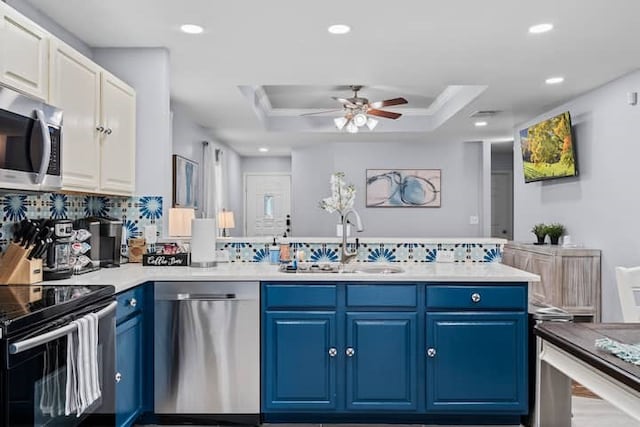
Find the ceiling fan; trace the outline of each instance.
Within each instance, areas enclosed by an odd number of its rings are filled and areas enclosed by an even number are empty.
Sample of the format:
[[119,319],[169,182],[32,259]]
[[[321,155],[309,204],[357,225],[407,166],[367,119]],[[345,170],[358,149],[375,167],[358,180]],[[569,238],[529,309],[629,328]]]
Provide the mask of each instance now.
[[353,96],[350,98],[331,97],[342,104],[342,108],[326,111],[302,114],[302,116],[321,114],[332,112],[343,111],[345,116],[334,119],[334,123],[339,130],[346,129],[347,132],[353,133],[357,133],[360,127],[365,126],[372,130],[377,126],[378,120],[369,116],[374,116],[391,119],[398,119],[402,114],[379,109],[385,107],[406,104],[409,102],[404,98],[400,97],[381,101],[371,102],[366,98],[358,96],[358,92],[363,88],[359,85],[352,85]]

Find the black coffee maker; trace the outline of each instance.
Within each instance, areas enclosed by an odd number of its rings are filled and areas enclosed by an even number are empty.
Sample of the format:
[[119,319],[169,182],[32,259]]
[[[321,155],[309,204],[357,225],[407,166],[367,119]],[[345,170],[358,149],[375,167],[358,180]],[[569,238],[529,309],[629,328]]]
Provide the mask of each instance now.
[[56,280],[67,279],[73,275],[73,265],[71,265],[71,239],[73,228],[73,221],[66,219],[52,220],[45,222],[46,226],[53,228],[54,231],[52,236],[53,242],[49,245],[46,256],[43,260],[43,280]]
[[96,264],[102,268],[119,267],[120,263],[120,255],[123,221],[118,219],[107,217],[87,217],[76,220],[75,225],[77,229],[87,229],[91,234],[89,242],[91,249],[86,255]]

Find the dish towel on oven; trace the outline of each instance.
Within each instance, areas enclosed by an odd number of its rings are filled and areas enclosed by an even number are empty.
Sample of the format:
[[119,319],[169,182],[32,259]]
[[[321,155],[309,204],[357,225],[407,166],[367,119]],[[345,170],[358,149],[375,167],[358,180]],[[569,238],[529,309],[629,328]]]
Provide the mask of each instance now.
[[99,382],[98,365],[98,326],[99,320],[97,314],[91,313],[73,322],[77,325],[77,334],[70,333],[68,337],[67,360],[67,380],[65,414],[69,415],[75,411],[78,418],[97,400],[101,397],[101,390]]

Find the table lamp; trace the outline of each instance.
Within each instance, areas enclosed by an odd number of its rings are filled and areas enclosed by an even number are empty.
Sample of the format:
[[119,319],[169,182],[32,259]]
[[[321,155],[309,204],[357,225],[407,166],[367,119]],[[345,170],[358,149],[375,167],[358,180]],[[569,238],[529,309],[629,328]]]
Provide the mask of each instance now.
[[218,228],[222,230],[222,237],[229,237],[227,230],[235,228],[235,224],[234,215],[232,211],[228,211],[224,209],[218,213]]
[[195,212],[193,208],[170,208],[169,213],[169,218],[168,233],[170,237],[179,237],[177,238],[191,237],[192,234],[191,229],[191,221],[195,216]]

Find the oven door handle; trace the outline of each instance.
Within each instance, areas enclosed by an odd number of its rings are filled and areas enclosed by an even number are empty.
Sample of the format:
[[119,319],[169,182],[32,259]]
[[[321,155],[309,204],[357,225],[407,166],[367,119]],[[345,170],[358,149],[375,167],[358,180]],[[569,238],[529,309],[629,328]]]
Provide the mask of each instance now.
[[[17,354],[30,349],[62,337],[78,329],[75,323],[72,323],[49,332],[21,341],[14,343],[9,346],[9,354]],[[114,301],[106,307],[100,310],[95,313],[99,318],[103,318],[113,312],[117,306],[117,301]]]
[[37,120],[39,123],[42,137],[43,145],[43,151],[42,158],[37,178],[35,183],[39,185],[43,183],[50,164],[51,158],[52,143],[49,131],[49,127],[45,118],[43,110],[37,109],[35,112]]

